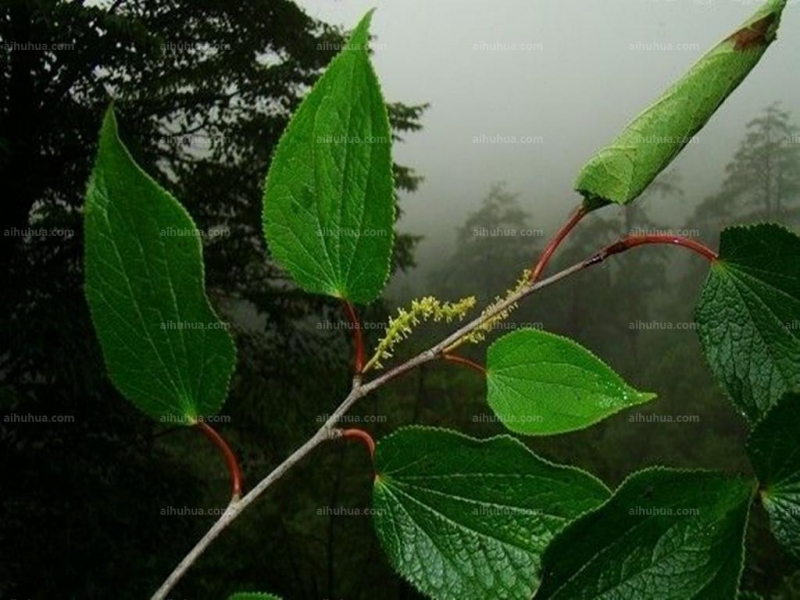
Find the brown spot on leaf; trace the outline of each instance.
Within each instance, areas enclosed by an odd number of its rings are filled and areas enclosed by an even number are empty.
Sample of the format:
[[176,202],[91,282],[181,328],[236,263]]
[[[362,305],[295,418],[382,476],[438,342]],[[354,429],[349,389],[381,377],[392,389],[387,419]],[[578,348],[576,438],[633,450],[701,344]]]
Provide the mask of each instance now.
[[776,19],[776,15],[772,13],[760,19],[749,26],[743,28],[731,35],[729,39],[734,42],[734,49],[740,51],[749,49],[756,46],[765,46],[772,41],[767,39],[767,35]]

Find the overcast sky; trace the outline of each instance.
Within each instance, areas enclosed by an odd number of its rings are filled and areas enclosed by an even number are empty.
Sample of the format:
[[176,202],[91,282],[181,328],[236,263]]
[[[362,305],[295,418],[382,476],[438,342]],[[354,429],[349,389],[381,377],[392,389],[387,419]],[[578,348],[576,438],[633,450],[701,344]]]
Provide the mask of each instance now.
[[[742,23],[760,2],[748,0],[298,0],[310,15],[351,29],[370,7],[377,7],[372,28],[375,39],[374,63],[388,101],[432,104],[423,121],[424,129],[394,148],[396,161],[416,168],[426,179],[419,192],[402,200],[406,215],[400,227],[424,235],[428,238],[419,255],[422,260],[452,240],[452,232],[481,201],[493,181],[505,180],[548,233],[580,201],[572,187],[580,166],[711,47]],[[723,176],[723,170],[744,133],[744,124],[764,107],[779,99],[800,123],[800,0],[789,0],[779,37],[754,71],[676,162],[688,198],[683,202],[653,203],[653,214],[666,225],[679,227],[689,209],[705,195],[715,192]],[[513,136],[528,143],[509,144],[473,143],[479,136]]]

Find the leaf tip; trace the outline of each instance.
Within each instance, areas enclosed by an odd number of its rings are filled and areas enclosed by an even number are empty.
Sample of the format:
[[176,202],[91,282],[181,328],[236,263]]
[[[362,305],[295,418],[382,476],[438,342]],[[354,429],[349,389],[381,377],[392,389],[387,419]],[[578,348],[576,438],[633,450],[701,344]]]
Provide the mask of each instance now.
[[100,144],[102,145],[111,139],[118,139],[118,126],[113,103],[110,103],[105,112],[104,115],[100,132]]
[[640,403],[644,403],[652,401],[658,398],[658,394],[653,392],[638,392],[638,396]]
[[348,43],[344,49],[362,50],[368,51],[369,31],[371,26],[372,18],[376,10],[375,6],[366,12],[352,32]]

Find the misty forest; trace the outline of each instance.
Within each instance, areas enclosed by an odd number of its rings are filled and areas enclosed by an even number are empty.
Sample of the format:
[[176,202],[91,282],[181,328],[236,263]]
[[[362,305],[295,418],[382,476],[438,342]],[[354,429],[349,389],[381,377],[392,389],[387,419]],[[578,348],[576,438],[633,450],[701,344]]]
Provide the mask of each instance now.
[[0,600],[25,599],[547,599],[800,599],[800,79],[800,8],[790,1],[527,0],[412,2],[295,0],[0,0],[0,170],[2,174],[0,362]]

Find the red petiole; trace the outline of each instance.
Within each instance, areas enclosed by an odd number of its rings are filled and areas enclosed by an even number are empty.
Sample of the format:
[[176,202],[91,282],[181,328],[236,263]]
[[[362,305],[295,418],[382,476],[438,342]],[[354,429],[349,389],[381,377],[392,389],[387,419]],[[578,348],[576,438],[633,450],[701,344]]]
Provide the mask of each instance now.
[[549,242],[534,268],[529,279],[529,283],[535,283],[541,275],[548,263],[552,255],[572,230],[588,213],[582,204],[573,213],[567,221]]
[[236,457],[231,449],[225,441],[213,428],[203,421],[199,421],[196,425],[212,442],[220,451],[225,459],[226,465],[231,477],[232,493],[232,499],[237,500],[241,497],[242,491],[242,477],[240,468]]
[[355,373],[360,374],[363,370],[365,362],[365,355],[362,331],[360,322],[353,305],[346,301],[344,302],[348,317],[353,328],[353,335],[355,350]]
[[370,434],[365,431],[358,429],[346,429],[341,432],[342,437],[350,439],[358,439],[364,443],[368,450],[371,458],[374,456],[376,446],[374,441]]
[[484,367],[466,358],[459,356],[451,354],[443,354],[442,357],[444,360],[463,365],[468,367],[484,376],[486,375],[486,371]]
[[586,261],[587,266],[601,262],[612,255],[620,253],[641,245],[657,244],[676,245],[686,248],[702,256],[711,262],[715,261],[719,258],[717,253],[706,246],[693,240],[684,237],[665,234],[655,234],[651,235],[629,236],[608,246],[594,255]]

